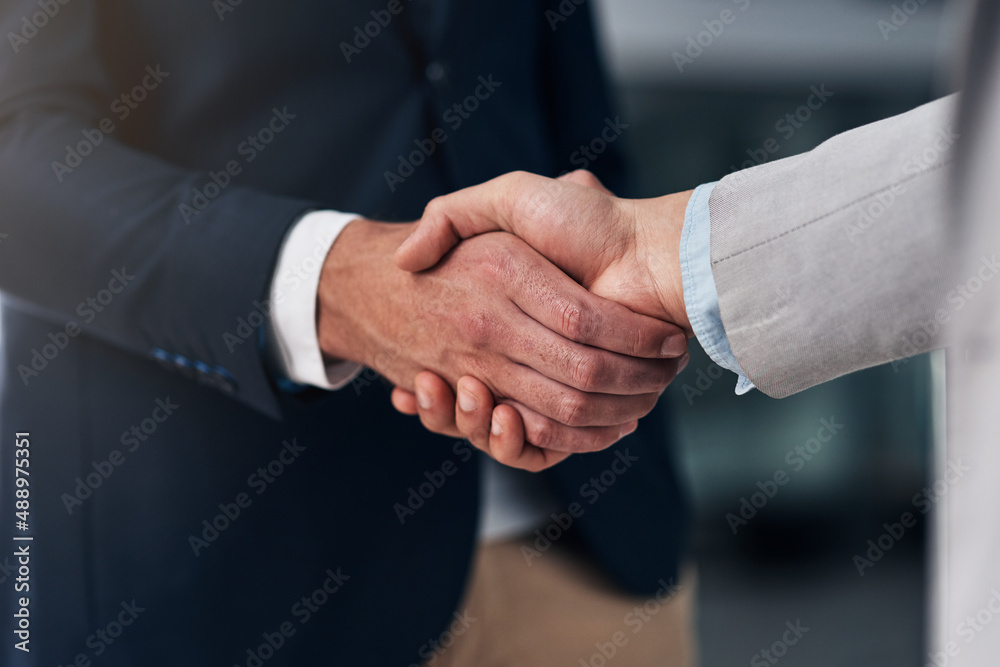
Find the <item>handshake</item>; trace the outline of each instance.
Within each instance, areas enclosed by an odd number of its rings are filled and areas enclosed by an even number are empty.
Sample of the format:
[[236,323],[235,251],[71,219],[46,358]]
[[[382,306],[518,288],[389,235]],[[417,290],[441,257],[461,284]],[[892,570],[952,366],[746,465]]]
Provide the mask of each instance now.
[[319,289],[318,328],[321,348],[326,359],[346,359],[370,365],[394,383],[393,405],[404,414],[418,415],[426,428],[445,435],[464,438],[506,465],[537,471],[558,463],[573,453],[602,450],[636,429],[638,420],[652,410],[665,388],[687,364],[687,339],[694,335],[686,313],[679,255],[682,229],[690,192],[646,200],[616,199],[590,172],[580,171],[555,179],[517,172],[431,201],[421,221],[407,226],[358,220],[347,227],[326,260]]

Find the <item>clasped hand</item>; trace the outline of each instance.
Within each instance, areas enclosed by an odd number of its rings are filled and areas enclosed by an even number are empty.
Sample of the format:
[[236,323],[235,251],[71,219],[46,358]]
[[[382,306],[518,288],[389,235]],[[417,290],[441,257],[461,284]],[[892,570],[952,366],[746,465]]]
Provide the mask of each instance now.
[[[419,416],[425,427],[438,433],[465,438],[504,464],[536,471],[552,465],[574,452],[594,451],[608,446],[636,428],[635,418],[649,413],[663,389],[687,363],[686,339],[692,335],[685,308],[679,264],[680,235],[690,191],[647,201],[616,199],[590,172],[578,171],[556,180],[518,172],[430,201],[420,222],[395,253],[396,266],[408,272],[424,272],[451,262],[471,237],[503,231],[515,235],[562,271],[590,293],[626,307],[595,318],[584,299],[562,312],[553,334],[552,356],[559,357],[558,346],[575,341],[633,356],[634,362],[619,367],[626,372],[614,374],[595,365],[574,368],[572,385],[583,391],[559,399],[561,408],[546,416],[497,389],[495,378],[463,374],[453,386],[437,373],[422,370],[413,380],[414,392],[397,385],[392,402],[399,411]],[[541,294],[557,288],[538,268],[538,262],[517,263],[514,257],[497,278],[517,284],[536,285]],[[664,330],[649,327],[648,318],[672,323],[680,335],[665,338],[661,349],[650,349],[645,334]],[[654,392],[638,393],[636,380],[650,370],[646,363],[656,363],[661,370]],[[615,395],[618,399],[602,421],[580,421],[580,416]],[[604,422],[627,416],[616,434]],[[600,435],[586,432],[598,422],[606,427]],[[553,387],[539,382],[537,392],[549,392]]]

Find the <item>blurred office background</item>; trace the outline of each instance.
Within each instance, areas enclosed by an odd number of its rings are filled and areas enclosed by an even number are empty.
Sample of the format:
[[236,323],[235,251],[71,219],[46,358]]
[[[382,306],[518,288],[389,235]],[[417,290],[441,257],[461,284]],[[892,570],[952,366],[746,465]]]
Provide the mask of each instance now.
[[[777,402],[756,392],[737,398],[731,374],[720,374],[696,344],[689,367],[668,392],[682,459],[699,515],[694,550],[699,569],[699,632],[703,666],[712,667],[739,665],[911,667],[929,662],[922,649],[926,608],[927,518],[909,530],[861,577],[854,561],[906,511],[916,513],[912,498],[929,485],[934,433],[941,428],[935,391],[940,362],[924,356],[896,366],[871,369]],[[763,159],[777,159],[808,150],[833,134],[907,110],[951,90],[955,56],[962,51],[961,2],[930,0],[593,0],[622,122],[629,124],[621,138],[633,169],[635,196],[653,196],[691,188]],[[747,501],[782,470],[789,478],[745,524],[731,522]],[[824,419],[844,426],[809,459],[792,453],[816,437]],[[794,646],[763,656],[796,622],[810,629]],[[801,110],[815,88],[832,94],[818,109]],[[735,18],[716,35],[722,10],[729,10]]]
[[[703,665],[913,666],[927,663],[924,651],[928,517],[909,529],[861,576],[855,561],[906,511],[920,514],[912,499],[928,484],[934,434],[942,425],[934,410],[939,361],[925,357],[856,374],[778,402],[758,393],[736,398],[731,374],[722,375],[699,348],[687,369],[669,391],[681,452],[699,514],[695,551],[700,570],[699,627]],[[634,169],[636,196],[656,196],[715,180],[735,169],[805,151],[838,132],[904,111],[952,90],[951,72],[961,45],[961,4],[932,0],[594,0],[605,52],[626,130],[621,137]],[[758,491],[783,470],[789,478],[745,524],[733,520]],[[793,646],[777,647],[770,658],[760,653],[782,639],[787,625],[799,622],[810,630]],[[844,426],[817,450],[814,440],[825,419]],[[807,446],[806,456],[790,453]]]

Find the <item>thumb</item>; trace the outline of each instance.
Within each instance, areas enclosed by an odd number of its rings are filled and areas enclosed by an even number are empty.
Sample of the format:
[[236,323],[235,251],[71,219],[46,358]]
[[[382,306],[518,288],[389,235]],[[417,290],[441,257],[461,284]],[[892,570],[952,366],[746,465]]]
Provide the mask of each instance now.
[[552,181],[543,177],[524,173],[511,173],[481,184],[434,199],[427,206],[423,216],[411,234],[395,252],[395,262],[398,268],[412,272],[428,269],[438,263],[443,256],[462,240],[477,235],[495,231],[518,233],[516,218],[512,213],[515,199],[530,189],[538,188],[540,184]]
[[426,210],[424,217],[419,221],[410,235],[397,249],[394,256],[396,266],[403,271],[416,272],[430,268],[439,262],[442,257],[462,239],[446,215],[430,216]]

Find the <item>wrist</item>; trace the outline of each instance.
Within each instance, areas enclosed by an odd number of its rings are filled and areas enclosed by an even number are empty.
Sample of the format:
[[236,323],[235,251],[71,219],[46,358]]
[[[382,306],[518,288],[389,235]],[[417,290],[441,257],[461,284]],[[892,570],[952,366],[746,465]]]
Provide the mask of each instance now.
[[680,260],[680,246],[687,206],[694,190],[651,199],[635,201],[635,228],[637,261],[646,269],[648,288],[654,296],[661,311],[658,316],[681,327],[690,338],[694,335],[685,307]]
[[414,225],[382,223],[360,218],[346,225],[324,260],[317,294],[316,323],[320,347],[324,359],[329,362],[343,360],[366,364],[371,364],[372,337],[377,335],[378,324],[366,316],[379,301],[380,290],[396,288],[391,284],[399,272],[392,261],[392,253],[410,234]]

